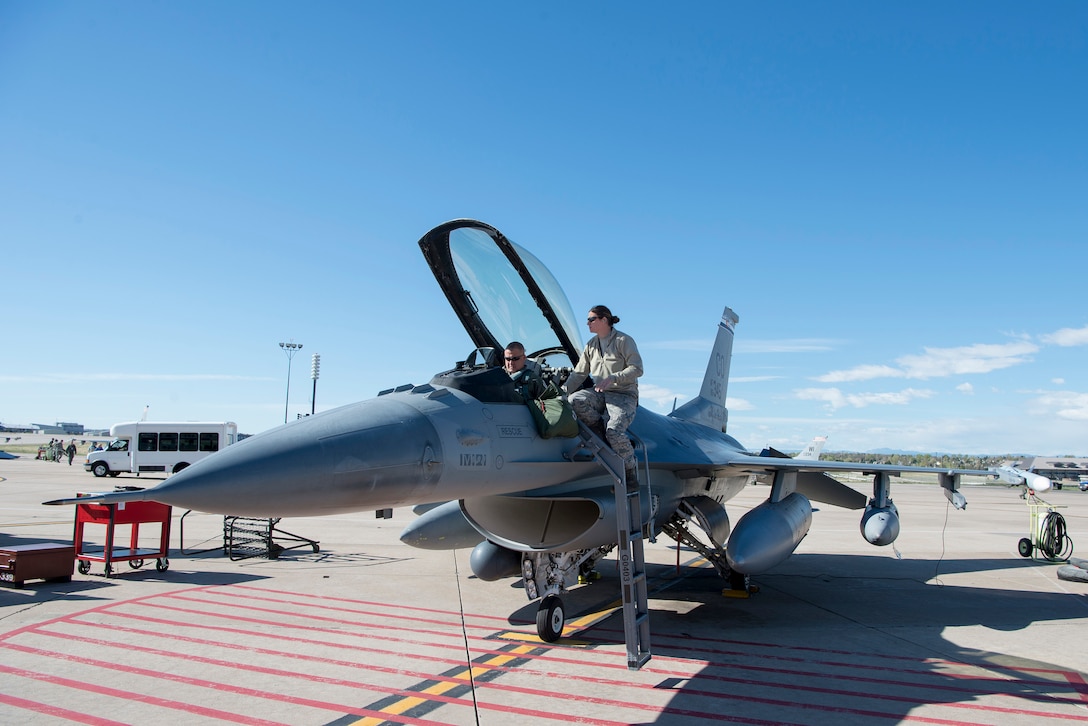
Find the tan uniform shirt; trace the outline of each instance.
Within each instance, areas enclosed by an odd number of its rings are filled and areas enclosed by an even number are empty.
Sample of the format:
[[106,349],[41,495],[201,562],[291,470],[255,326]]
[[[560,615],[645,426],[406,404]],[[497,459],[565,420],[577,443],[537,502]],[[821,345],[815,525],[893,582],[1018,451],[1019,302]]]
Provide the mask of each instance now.
[[603,338],[596,336],[585,346],[580,359],[566,385],[568,392],[578,389],[587,374],[591,376],[595,383],[609,377],[613,379],[608,391],[638,396],[638,388],[637,380],[643,373],[643,362],[634,340],[614,327],[611,332]]

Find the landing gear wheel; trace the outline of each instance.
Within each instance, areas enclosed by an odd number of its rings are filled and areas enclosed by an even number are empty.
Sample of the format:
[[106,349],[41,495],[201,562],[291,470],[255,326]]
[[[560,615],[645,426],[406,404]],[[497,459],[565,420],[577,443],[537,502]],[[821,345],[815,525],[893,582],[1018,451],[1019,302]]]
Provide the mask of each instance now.
[[1031,557],[1033,549],[1033,543],[1027,538],[1023,538],[1019,540],[1018,547],[1018,551],[1021,556],[1026,558]]
[[133,560],[129,560],[129,565],[131,569],[139,569],[143,567],[144,563],[144,559],[135,559]]
[[156,560],[156,570],[160,572],[165,572],[169,567],[169,562],[167,558],[160,558]]
[[79,573],[85,575],[89,573],[91,568],[90,562],[86,560],[79,560],[77,566]]
[[555,595],[548,595],[542,600],[537,613],[536,621],[539,638],[546,642],[556,642],[561,637],[565,620],[565,614],[561,599]]

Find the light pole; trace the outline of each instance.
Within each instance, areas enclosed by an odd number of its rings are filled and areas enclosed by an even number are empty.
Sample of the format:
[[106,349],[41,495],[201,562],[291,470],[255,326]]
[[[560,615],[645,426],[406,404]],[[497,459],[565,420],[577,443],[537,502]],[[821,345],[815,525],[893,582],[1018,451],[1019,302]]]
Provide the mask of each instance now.
[[287,391],[285,403],[285,416],[284,423],[287,424],[287,418],[289,399],[291,365],[291,361],[295,353],[303,347],[302,344],[295,344],[293,341],[288,343],[279,342],[279,344],[286,354],[289,360],[287,383]]
[[315,414],[316,398],[316,387],[319,376],[320,362],[320,354],[313,354],[312,357],[311,376],[313,380],[313,393],[311,411],[311,415]]

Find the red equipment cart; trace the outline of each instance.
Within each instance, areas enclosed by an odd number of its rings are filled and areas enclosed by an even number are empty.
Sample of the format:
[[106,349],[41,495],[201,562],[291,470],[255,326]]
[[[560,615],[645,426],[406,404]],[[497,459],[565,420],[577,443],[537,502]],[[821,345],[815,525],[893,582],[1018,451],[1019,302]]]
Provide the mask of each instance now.
[[[78,561],[78,571],[82,574],[89,573],[91,561],[105,563],[105,576],[109,577],[113,570],[112,562],[127,561],[132,569],[140,569],[144,564],[145,559],[155,558],[157,571],[165,571],[169,568],[168,552],[172,507],[155,502],[128,502],[117,504],[103,504],[89,503],[76,505],[74,540],[75,557]],[[160,527],[159,549],[138,548],[139,524],[158,523]],[[105,546],[86,546],[83,541],[85,524],[105,524]],[[115,547],[115,533],[116,525],[131,525],[131,533],[128,547]]]

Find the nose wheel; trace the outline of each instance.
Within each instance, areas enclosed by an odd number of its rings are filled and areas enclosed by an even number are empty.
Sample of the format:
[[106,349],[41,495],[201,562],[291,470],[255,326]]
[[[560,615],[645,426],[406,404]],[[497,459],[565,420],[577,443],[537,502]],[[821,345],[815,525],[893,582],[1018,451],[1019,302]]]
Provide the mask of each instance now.
[[561,637],[565,621],[565,612],[561,599],[553,594],[543,598],[538,609],[536,620],[538,635],[544,642],[556,642]]

